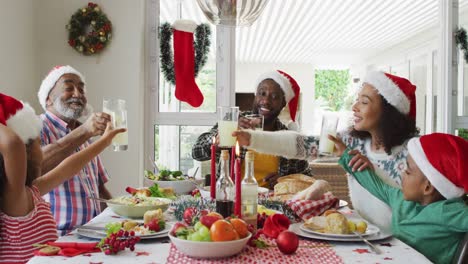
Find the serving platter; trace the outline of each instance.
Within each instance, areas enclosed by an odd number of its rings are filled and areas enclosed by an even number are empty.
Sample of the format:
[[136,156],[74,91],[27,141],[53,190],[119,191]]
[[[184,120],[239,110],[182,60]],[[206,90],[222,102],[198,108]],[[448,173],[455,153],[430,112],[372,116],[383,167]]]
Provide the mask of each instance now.
[[[290,225],[289,230],[293,232],[302,237],[320,240],[330,241],[351,242],[363,242],[361,241],[363,240],[358,237],[343,237],[325,236],[311,233],[303,231],[300,227],[304,224],[302,223],[297,223]],[[388,238],[392,236],[391,234],[380,231],[378,233],[371,235],[366,236],[366,239],[370,241],[381,240]]]
[[[88,224],[80,227],[76,229],[77,234],[84,237],[96,239],[101,239],[107,236],[105,229],[105,223],[96,223],[94,224]],[[136,234],[138,236],[142,239],[151,239],[167,237],[169,232],[172,228],[172,224],[170,224],[166,223],[165,229],[161,230],[161,231],[149,234],[139,234],[137,231]]]
[[[327,233],[321,232],[317,230],[313,230],[309,228],[307,228],[303,223],[300,227],[300,230],[311,234],[327,237],[346,238],[355,238],[359,237],[358,235],[354,234],[339,234]],[[377,226],[370,224],[368,224],[367,228],[365,233],[361,234],[363,236],[367,236],[374,235],[380,232],[379,228]]]

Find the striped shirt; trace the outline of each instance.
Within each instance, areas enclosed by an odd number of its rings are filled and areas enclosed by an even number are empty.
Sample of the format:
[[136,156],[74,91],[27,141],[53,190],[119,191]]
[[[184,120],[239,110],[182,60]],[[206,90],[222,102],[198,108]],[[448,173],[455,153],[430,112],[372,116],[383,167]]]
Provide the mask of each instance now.
[[11,217],[0,211],[0,263],[26,263],[33,255],[34,249],[33,244],[38,243],[42,244],[57,240],[56,224],[50,210],[49,204],[43,200],[37,188],[34,186],[28,189],[31,191],[33,200],[34,209],[25,216],[15,217]]
[[[99,197],[99,185],[108,181],[108,176],[99,156],[96,156],[76,175],[45,195],[44,199],[49,202],[56,222],[59,235],[64,235],[71,231],[74,227],[82,225],[86,223],[101,212],[100,205],[94,200],[87,199],[87,197]],[[41,134],[41,140],[43,146],[53,143],[72,132],[67,123],[48,111],[40,116],[44,124]],[[78,152],[91,144],[89,140],[77,148],[75,152]]]

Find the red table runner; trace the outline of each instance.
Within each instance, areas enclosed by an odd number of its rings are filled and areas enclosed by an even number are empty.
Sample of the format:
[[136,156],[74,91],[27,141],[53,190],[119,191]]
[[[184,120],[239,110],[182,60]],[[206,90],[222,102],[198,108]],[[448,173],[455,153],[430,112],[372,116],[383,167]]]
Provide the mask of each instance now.
[[[292,263],[331,263],[336,264],[344,263],[342,259],[338,256],[332,246],[326,242],[313,241],[300,239],[300,244],[298,249],[293,255],[286,255],[280,252],[276,246],[263,249],[255,248],[256,247],[246,246],[241,253],[230,257],[218,259],[199,259],[191,258],[180,252],[172,243],[171,246],[169,256],[167,259],[167,264],[176,263],[206,264],[209,263],[237,263],[242,264],[246,263],[253,264],[257,263],[268,264],[279,263],[283,264]],[[271,245],[275,245],[274,240],[268,239],[261,235],[261,238]]]

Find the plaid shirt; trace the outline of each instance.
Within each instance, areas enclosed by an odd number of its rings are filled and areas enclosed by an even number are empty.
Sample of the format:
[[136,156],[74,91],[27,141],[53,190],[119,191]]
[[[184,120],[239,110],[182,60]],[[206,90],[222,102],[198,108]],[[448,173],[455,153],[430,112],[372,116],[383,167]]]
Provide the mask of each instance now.
[[[210,160],[211,156],[211,146],[214,138],[218,133],[218,126],[217,124],[208,132],[204,133],[200,135],[195,143],[192,148],[192,158],[199,161],[203,161]],[[283,176],[291,174],[300,173],[311,175],[308,162],[307,160],[288,159],[280,157],[278,168],[278,175]],[[274,122],[274,131],[285,130],[289,130],[278,118]],[[216,160],[217,165],[220,156],[221,149],[217,147]],[[247,150],[242,148],[241,153],[241,158],[243,159]],[[251,114],[251,112],[243,112],[242,115],[246,115]],[[218,170],[219,173],[219,167]]]
[[[57,223],[57,229],[60,235],[64,235],[71,231],[75,226],[79,226],[85,224],[101,212],[100,205],[95,201],[85,198],[89,196],[94,197],[99,197],[99,185],[108,181],[108,176],[98,155],[96,156],[76,175],[45,195],[44,199],[50,203],[51,210]],[[43,128],[41,132],[41,141],[43,146],[53,143],[72,131],[65,122],[53,114],[48,111],[40,116],[43,122]],[[75,150],[77,152],[89,146],[91,142],[89,140]]]

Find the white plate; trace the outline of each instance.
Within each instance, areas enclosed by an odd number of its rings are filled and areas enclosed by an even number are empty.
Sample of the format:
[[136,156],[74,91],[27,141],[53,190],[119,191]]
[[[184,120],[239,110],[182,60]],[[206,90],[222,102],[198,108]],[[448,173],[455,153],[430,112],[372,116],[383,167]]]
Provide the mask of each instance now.
[[[314,239],[330,241],[356,242],[361,242],[362,240],[358,237],[337,237],[318,235],[302,231],[300,227],[304,224],[302,223],[297,223],[290,225],[289,230],[295,233],[300,236]],[[379,232],[377,233],[372,235],[366,236],[366,239],[370,241],[378,240],[382,240],[391,237],[392,235],[387,233]]]
[[[106,231],[105,233],[104,226],[106,224],[100,223],[95,223],[97,224],[93,224],[85,225],[85,226],[81,228],[77,228],[77,234],[78,234],[85,237],[97,239],[101,239],[107,236]],[[169,232],[172,228],[172,224],[168,224],[166,221],[166,224],[165,229],[155,233],[140,235],[136,234],[142,239],[151,239],[158,238],[167,237]]]
[[[300,227],[302,231],[316,235],[328,237],[347,238],[355,238],[359,237],[358,235],[354,234],[341,234],[325,233],[317,231],[312,230],[306,227],[305,227],[303,223]],[[363,236],[367,236],[376,234],[380,231],[378,227],[371,224],[368,224],[368,225],[367,229],[365,233],[361,234]]]

